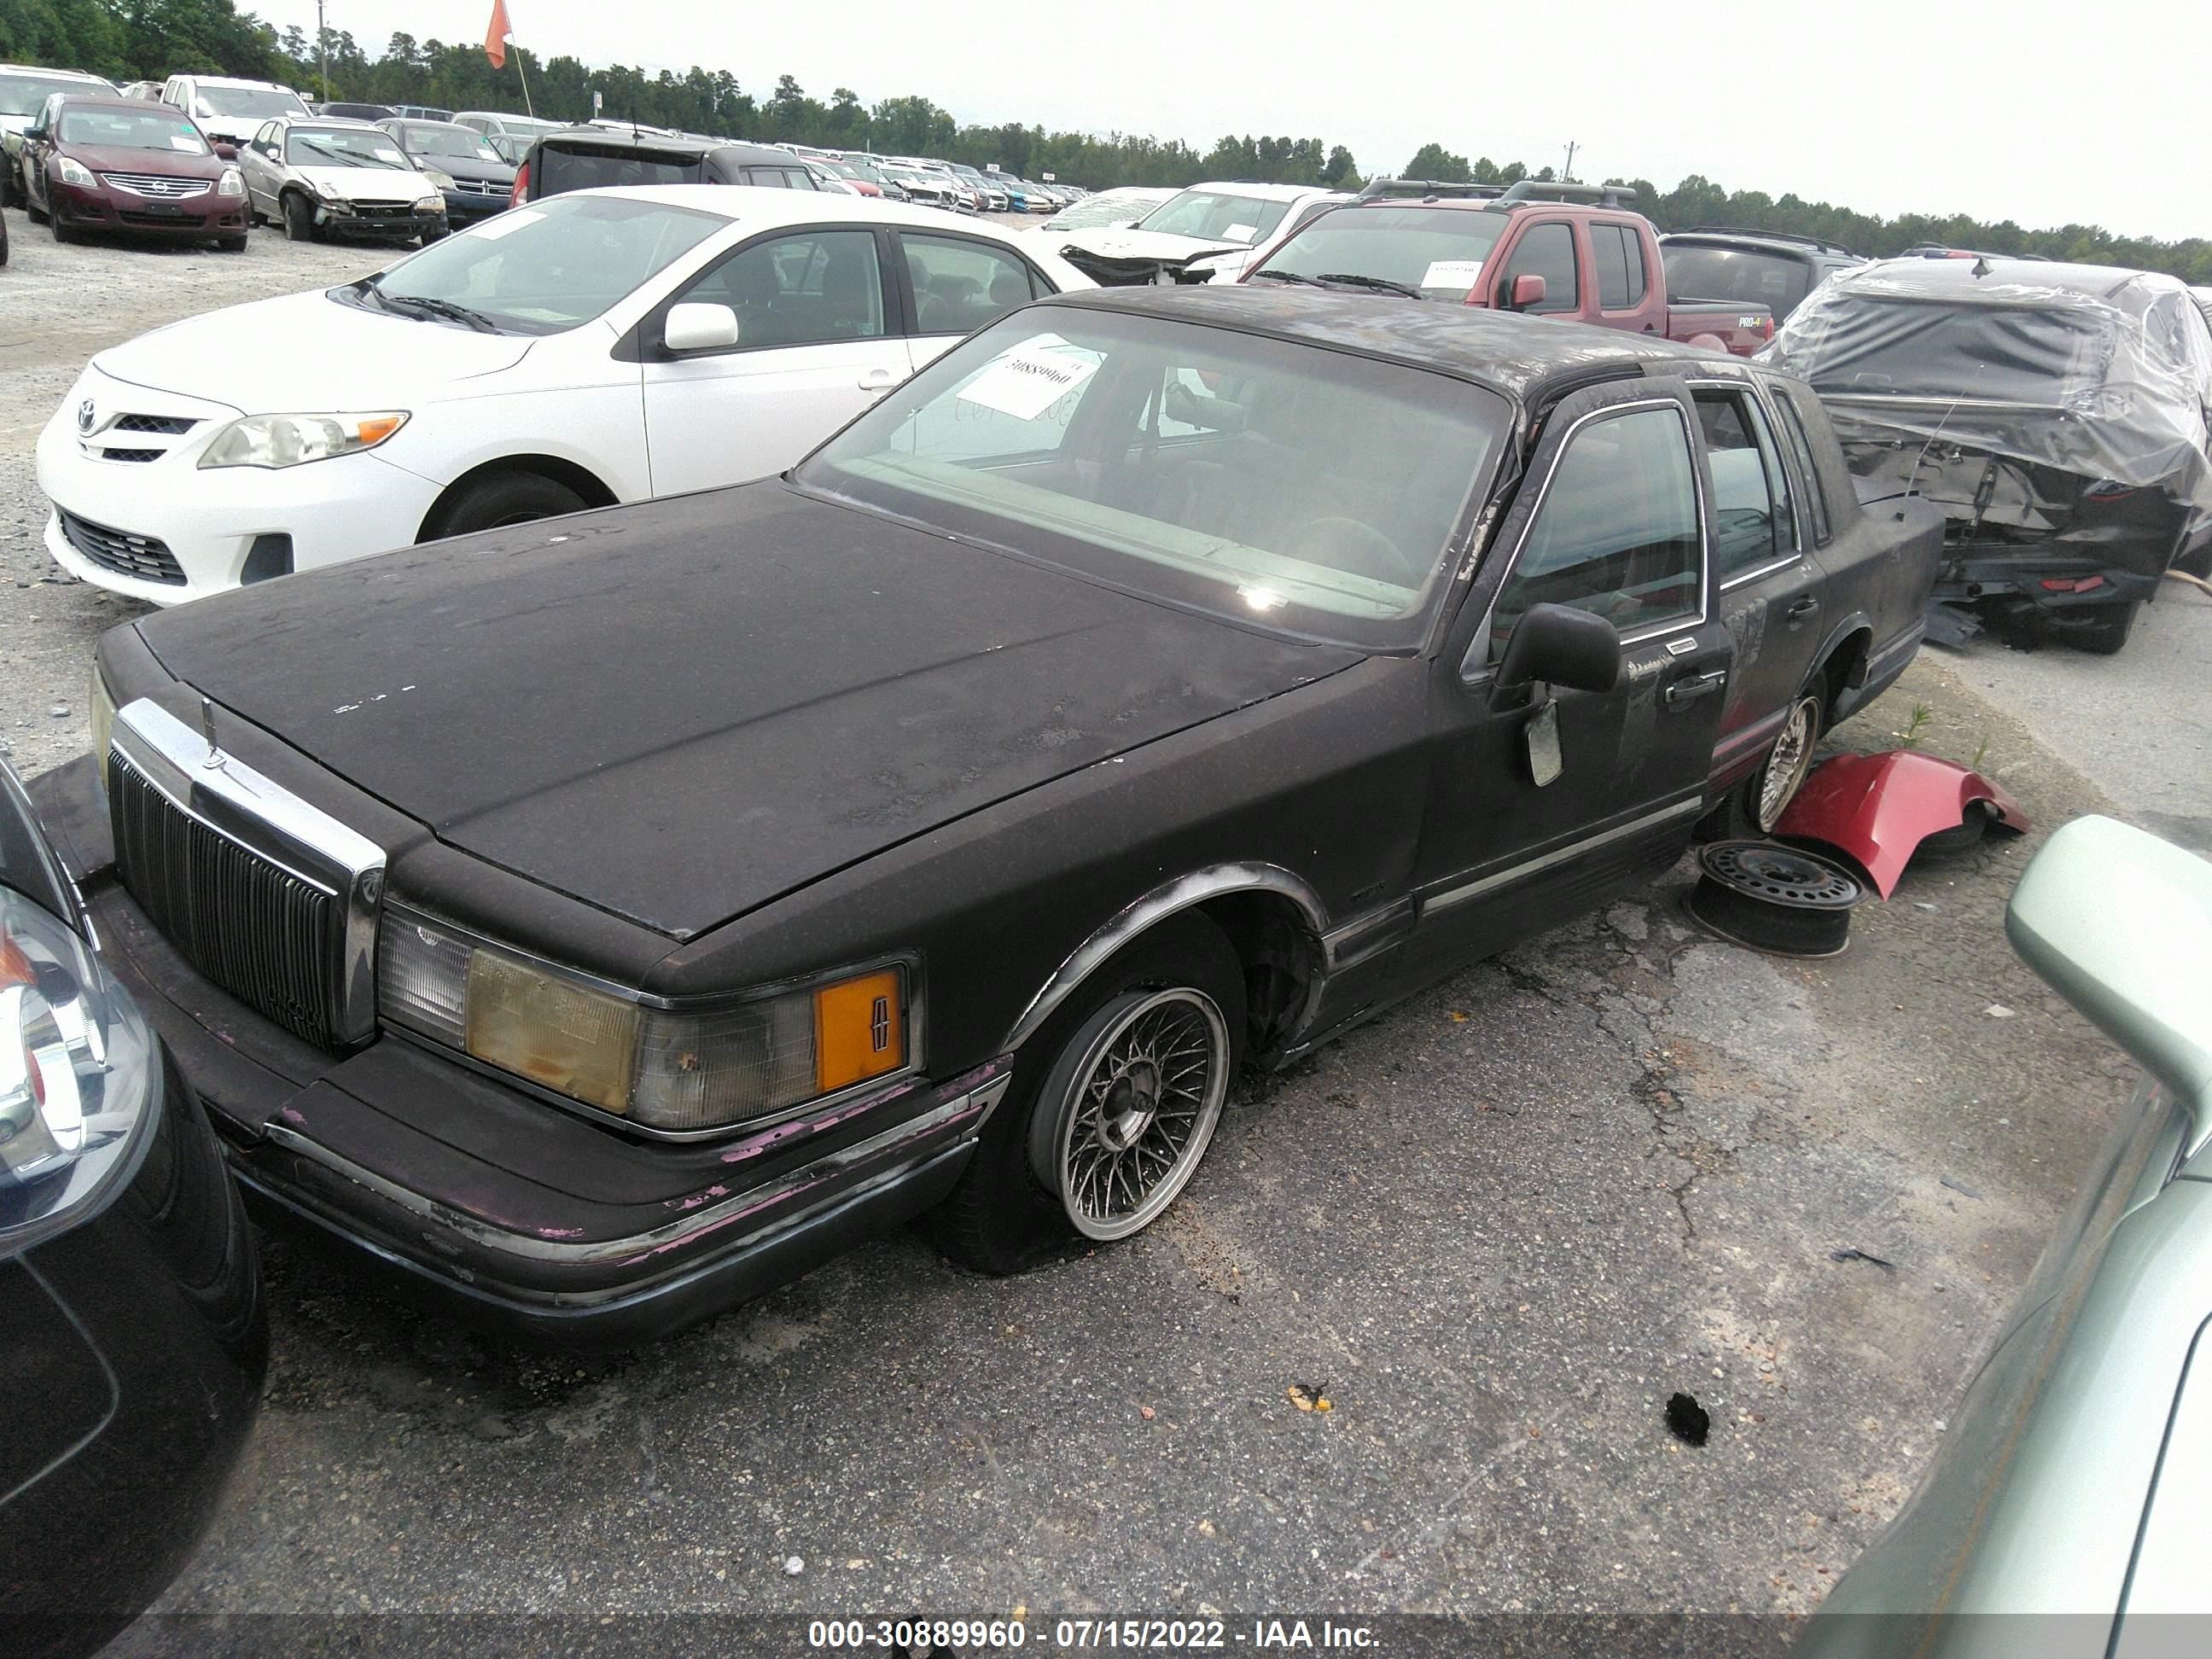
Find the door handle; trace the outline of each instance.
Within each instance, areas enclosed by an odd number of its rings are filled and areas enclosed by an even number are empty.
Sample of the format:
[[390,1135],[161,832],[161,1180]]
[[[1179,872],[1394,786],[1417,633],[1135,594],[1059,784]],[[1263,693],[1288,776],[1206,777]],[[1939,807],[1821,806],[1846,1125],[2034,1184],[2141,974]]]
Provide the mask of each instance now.
[[879,392],[888,391],[897,382],[892,370],[879,367],[866,370],[861,376],[858,383],[860,388],[865,391]]
[[1800,598],[1788,607],[1784,616],[1787,620],[1799,620],[1814,615],[1820,608],[1820,602],[1817,597],[1808,594]]
[[1679,708],[1721,690],[1726,684],[1727,670],[1722,669],[1675,681],[1666,687],[1663,696],[1665,703],[1670,708]]

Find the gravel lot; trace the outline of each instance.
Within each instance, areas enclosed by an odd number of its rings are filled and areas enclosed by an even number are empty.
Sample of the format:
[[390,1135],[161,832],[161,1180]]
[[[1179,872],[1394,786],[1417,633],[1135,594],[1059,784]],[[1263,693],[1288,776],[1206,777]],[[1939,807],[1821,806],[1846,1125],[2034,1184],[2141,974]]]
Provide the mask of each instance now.
[[[2001,904],[2034,837],[1917,869],[1893,902],[1862,911],[1849,955],[1790,963],[1706,941],[1680,919],[1686,866],[1647,894],[1458,976],[1235,1105],[1198,1180],[1165,1221],[1139,1240],[1006,1282],[958,1274],[910,1235],[875,1243],[753,1308],[619,1360],[555,1362],[507,1352],[368,1295],[343,1267],[272,1237],[275,1374],[259,1433],[210,1542],[166,1603],[171,1613],[407,1611],[903,1613],[1686,1609],[1796,1613],[1810,1607],[1911,1488],[1956,1395],[2128,1085],[2128,1068],[2021,969],[2002,943]],[[255,239],[245,257],[56,246],[15,215],[15,262],[0,272],[0,662],[8,675],[0,729],[27,775],[82,748],[83,668],[93,638],[133,608],[49,575],[30,454],[35,434],[92,350],[212,304],[354,277],[390,256]],[[1838,741],[1882,748],[1917,702],[1928,747],[1996,772],[2044,827],[2111,800],[2015,720],[1931,653]],[[1661,1408],[1680,1389],[1712,1412],[1712,1443],[1694,1451],[1667,1437]],[[2084,706],[2118,665],[2049,657]],[[174,1635],[155,1620],[121,1646],[157,1651]],[[1325,1388],[1334,1411],[1295,1410],[1291,1386]],[[2096,775],[2127,806],[2126,767]],[[1846,1246],[1895,1265],[1832,1260]]]

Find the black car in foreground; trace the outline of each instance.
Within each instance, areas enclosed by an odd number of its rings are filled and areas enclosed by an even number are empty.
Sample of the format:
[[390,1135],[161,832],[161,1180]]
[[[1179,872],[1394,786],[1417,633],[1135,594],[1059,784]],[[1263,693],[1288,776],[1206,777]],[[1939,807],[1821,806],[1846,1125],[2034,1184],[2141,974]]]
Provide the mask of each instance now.
[[630,1340],[725,1306],[926,1210],[963,1261],[1009,1270],[1066,1234],[1118,1240],[1161,1214],[1196,1169],[1237,1068],[1296,1057],[1430,981],[1665,869],[1714,805],[1770,818],[1802,775],[1817,732],[1893,679],[1915,649],[1941,520],[1915,502],[1862,508],[1809,392],[1753,365],[1621,333],[1451,307],[1378,307],[1361,295],[1241,288],[1095,292],[1024,308],[955,347],[781,478],[457,538],[240,591],[111,630],[98,653],[106,787],[89,758],[46,775],[38,791],[117,952],[216,1113],[248,1188],[483,1322],[578,1343]]
[[1890,260],[1834,276],[1792,316],[1768,354],[1775,363],[1806,378],[1829,408],[1853,473],[1885,489],[1911,489],[1942,507],[1948,526],[1936,599],[2102,654],[2118,652],[2169,568],[2212,574],[2212,330],[2179,280],[2160,274],[2051,262],[1979,258]]
[[267,1334],[251,1235],[213,1134],[191,1092],[127,992],[106,972],[74,889],[43,842],[15,775],[0,763],[0,1650],[12,1656],[91,1653],[156,1597],[193,1550],[256,1416]]

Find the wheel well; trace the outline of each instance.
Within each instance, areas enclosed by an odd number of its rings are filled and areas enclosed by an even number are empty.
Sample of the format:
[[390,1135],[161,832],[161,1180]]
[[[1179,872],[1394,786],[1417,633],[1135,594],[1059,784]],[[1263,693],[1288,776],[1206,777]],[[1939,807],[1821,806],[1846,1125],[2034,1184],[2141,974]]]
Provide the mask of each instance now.
[[1819,671],[1826,689],[1823,728],[1832,726],[1841,697],[1847,689],[1863,684],[1872,640],[1871,630],[1859,628],[1848,634],[1833,646]]
[[1305,912],[1288,897],[1269,890],[1248,890],[1225,894],[1192,907],[1224,933],[1243,963],[1246,987],[1247,1057],[1263,1063],[1273,1057],[1302,1024],[1311,989],[1322,972],[1322,947]]
[[558,457],[529,454],[502,458],[480,465],[453,480],[440,495],[424,517],[416,539],[419,542],[436,538],[437,528],[453,502],[468,489],[489,477],[511,473],[536,475],[564,486],[580,496],[587,508],[617,505],[619,497],[589,470]]

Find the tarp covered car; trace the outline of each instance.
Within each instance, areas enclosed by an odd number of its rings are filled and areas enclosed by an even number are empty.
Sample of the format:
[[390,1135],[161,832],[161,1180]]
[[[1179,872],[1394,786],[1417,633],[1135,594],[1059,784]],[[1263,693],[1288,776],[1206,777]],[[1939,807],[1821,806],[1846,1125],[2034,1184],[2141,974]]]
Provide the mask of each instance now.
[[2163,275],[2047,262],[1984,258],[1968,260],[1894,260],[1833,276],[1792,314],[1768,356],[1809,380],[1828,409],[1855,474],[1912,488],[1943,509],[1949,525],[1934,600],[2045,628],[2089,650],[2117,651],[2170,564],[2201,574],[2212,556],[2212,454],[2208,454],[2208,408],[2212,408],[2212,332],[2184,284]]

